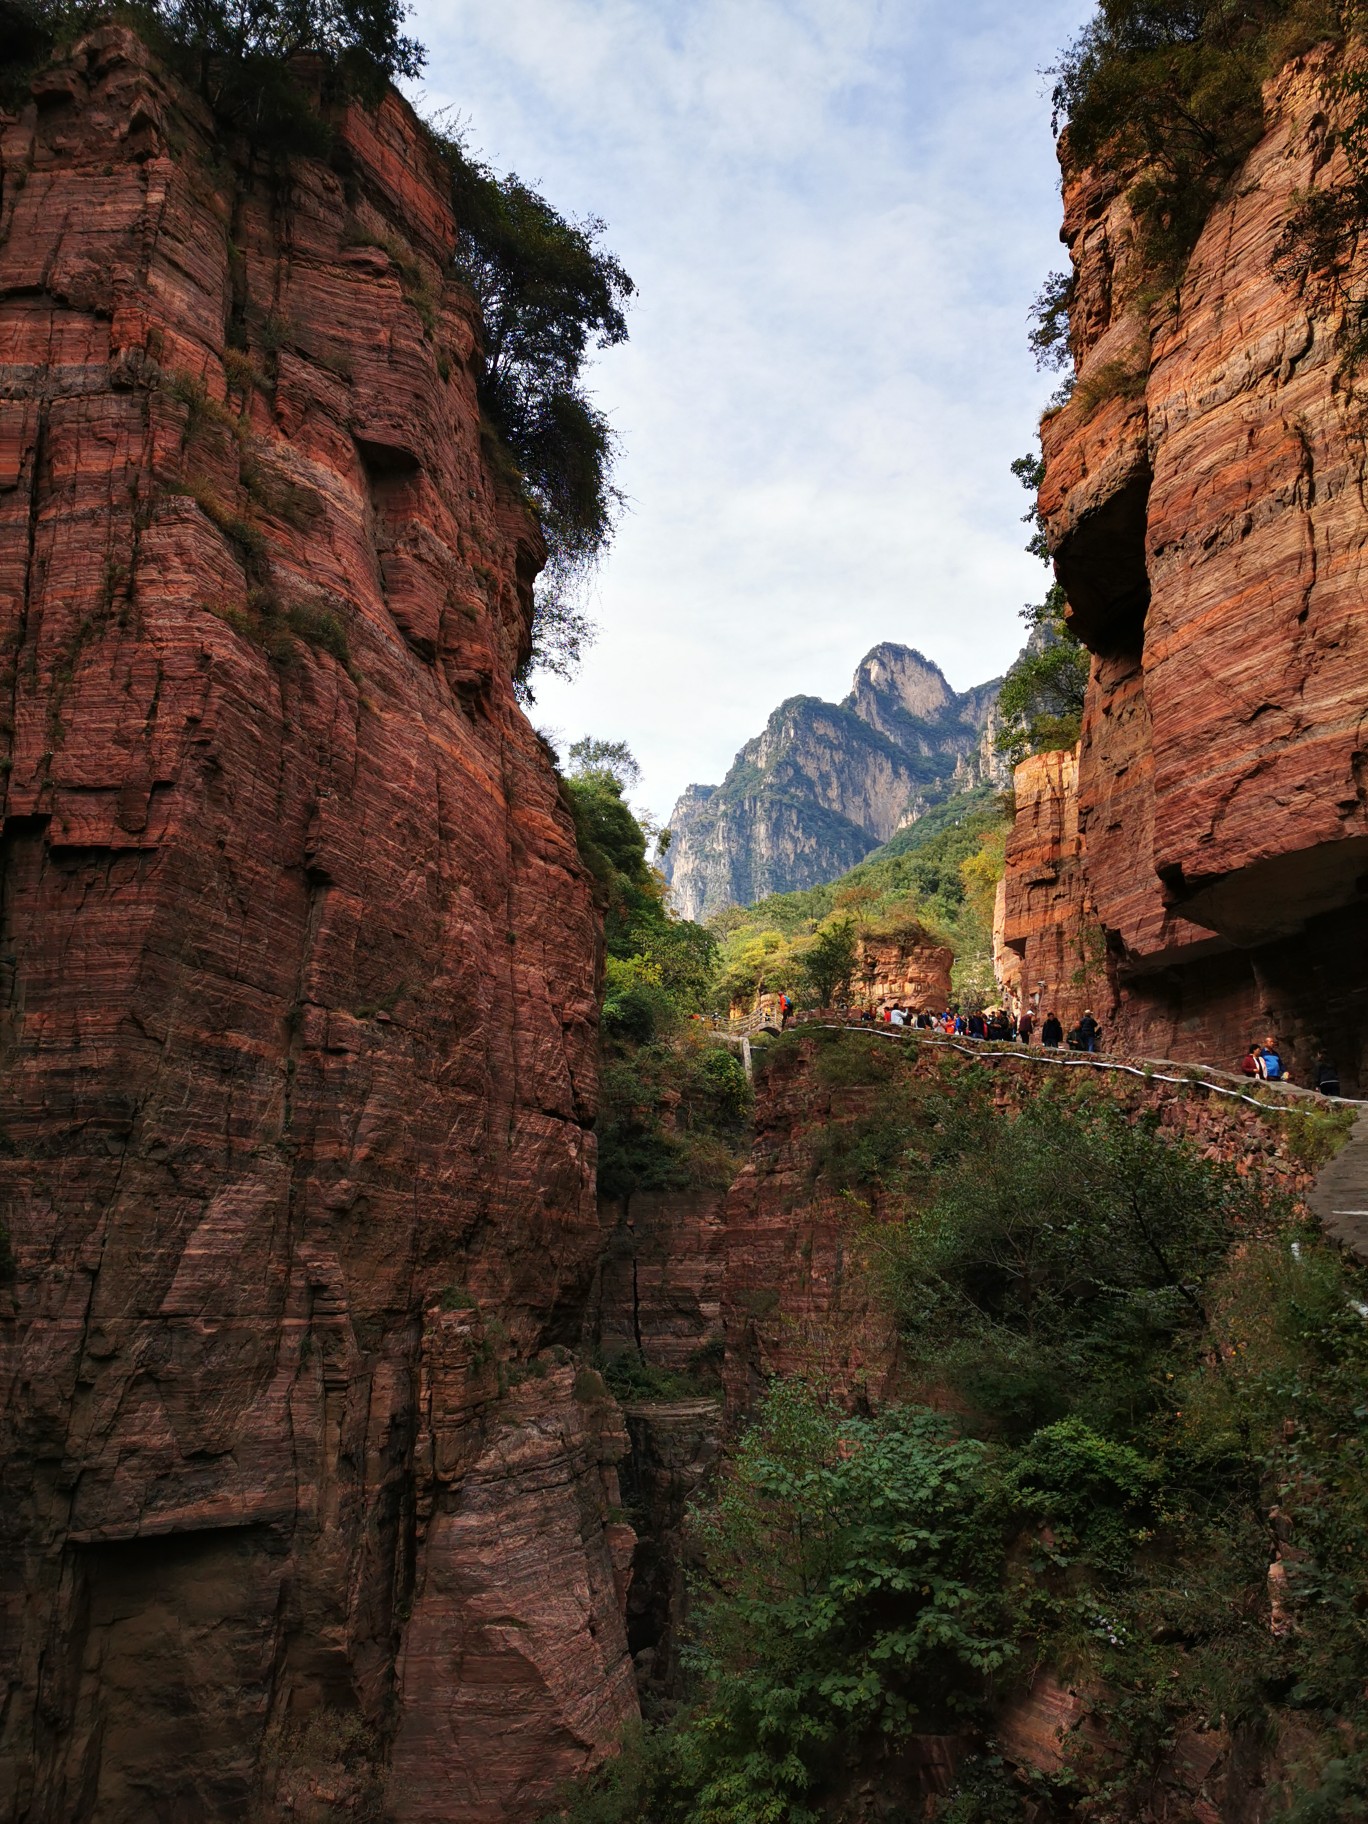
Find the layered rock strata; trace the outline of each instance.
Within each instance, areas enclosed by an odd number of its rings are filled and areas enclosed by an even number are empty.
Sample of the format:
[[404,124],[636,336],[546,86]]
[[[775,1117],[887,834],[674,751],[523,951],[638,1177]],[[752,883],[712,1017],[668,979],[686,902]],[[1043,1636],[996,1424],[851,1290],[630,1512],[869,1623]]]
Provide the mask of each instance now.
[[1359,554],[1368,530],[1363,498],[1362,406],[1346,382],[1337,341],[1346,305],[1274,276],[1278,240],[1300,198],[1344,178],[1326,102],[1334,65],[1325,51],[1292,62],[1265,90],[1266,131],[1206,221],[1171,307],[1144,318],[1136,307],[1136,239],[1119,177],[1066,169],[1064,231],[1076,272],[1072,322],[1079,376],[1071,402],[1044,422],[1041,504],[1074,626],[1095,654],[1078,761],[1076,808],[1086,895],[1064,914],[1065,922],[1096,917],[1109,951],[1117,1039],[1151,1054],[1229,1060],[1257,1028],[1275,1024],[1303,1082],[1327,1059],[1350,1090],[1368,1083],[1368,625],[1362,612]]
[[998,978],[1019,1010],[1028,1008],[1040,1018],[1054,1011],[1068,1030],[1087,1009],[1110,1017],[1113,998],[1105,967],[1107,942],[1089,895],[1079,832],[1076,753],[1069,751],[1032,756],[1016,768],[1014,821],[1008,835],[995,932]]
[[505,1821],[530,1816],[558,1781],[606,1752],[634,1705],[623,1628],[626,1552],[612,1463],[627,1442],[601,1386],[555,1353],[578,1325],[566,1302],[594,1261],[595,917],[549,756],[515,705],[511,679],[526,650],[540,534],[482,445],[475,384],[480,330],[469,295],[453,281],[450,192],[413,116],[397,98],[337,116],[332,157],[267,171],[121,29],[104,29],[43,76],[0,136],[0,528],[4,800],[0,842],[4,1218],[15,1267],[4,1290],[0,1814],[32,1824],[237,1816],[339,1787],[341,1759],[362,1757],[400,1819]]
[[917,1011],[941,1011],[950,1004],[954,951],[947,946],[939,945],[922,927],[913,927],[885,935],[866,935],[860,942],[853,992],[871,1007],[894,1002]]
[[586,1350],[608,1362],[627,1357],[668,1373],[687,1374],[715,1368],[721,1352],[722,1330],[720,1306],[723,1265],[723,1190],[702,1188],[677,1192],[638,1191],[620,1202],[605,1201],[600,1208],[604,1242],[594,1287],[588,1300],[584,1339]]

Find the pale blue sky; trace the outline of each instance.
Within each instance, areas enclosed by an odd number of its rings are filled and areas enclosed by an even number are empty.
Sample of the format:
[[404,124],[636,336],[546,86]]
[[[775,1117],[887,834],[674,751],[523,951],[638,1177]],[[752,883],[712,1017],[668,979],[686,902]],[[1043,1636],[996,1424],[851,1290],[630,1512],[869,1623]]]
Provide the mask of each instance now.
[[640,801],[662,819],[689,781],[715,782],[776,703],[796,692],[839,697],[864,651],[884,638],[920,647],[961,690],[1003,670],[1021,643],[1020,604],[1039,595],[1044,572],[1022,551],[1024,497],[1007,464],[1027,447],[1052,381],[1035,372],[1025,344],[1025,314],[1045,272],[1062,264],[1056,170],[1042,69],[1093,9],[1080,0],[555,0],[425,0],[411,24],[431,56],[419,106],[452,106],[469,124],[469,143],[499,170],[516,170],[566,213],[604,217],[610,245],[639,285],[628,344],[601,357],[592,384],[624,443],[619,481],[632,503],[593,593],[599,636],[574,684],[542,679],[533,720],[566,742],[586,733],[629,741],[644,768]]

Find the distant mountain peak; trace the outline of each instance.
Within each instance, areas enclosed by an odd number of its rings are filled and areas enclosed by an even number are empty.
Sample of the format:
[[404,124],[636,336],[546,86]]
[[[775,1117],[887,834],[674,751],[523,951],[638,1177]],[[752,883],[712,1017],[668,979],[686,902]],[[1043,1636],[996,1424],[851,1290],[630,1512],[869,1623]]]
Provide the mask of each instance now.
[[922,720],[934,719],[951,701],[954,695],[941,669],[917,650],[892,642],[882,642],[869,650],[856,670],[847,704],[877,726],[883,725],[877,716],[864,714],[864,707],[875,700]]
[[937,665],[912,647],[884,641],[871,649],[856,668],[850,693],[839,705],[811,696],[790,696],[770,714],[761,733],[744,743],[720,787],[691,785],[676,804],[670,820],[674,839],[663,861],[674,904],[687,917],[704,918],[726,906],[835,879],[883,841],[947,797],[986,782],[1001,783],[1004,768],[986,728],[1001,679],[956,694]]

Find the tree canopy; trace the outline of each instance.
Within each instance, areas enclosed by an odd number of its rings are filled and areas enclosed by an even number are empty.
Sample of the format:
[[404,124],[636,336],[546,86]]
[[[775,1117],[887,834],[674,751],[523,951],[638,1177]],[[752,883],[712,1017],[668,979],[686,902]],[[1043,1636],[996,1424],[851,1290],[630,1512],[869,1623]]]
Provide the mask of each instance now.
[[[1090,665],[1089,655],[1066,622],[1067,599],[1061,585],[1053,583],[1041,603],[1025,605],[1021,614],[1030,629],[1026,648],[1008,672],[997,698],[1002,727],[996,738],[996,745],[1014,765],[1032,754],[1070,747],[1078,740]],[[1034,497],[1043,478],[1043,460],[1037,448],[1012,462],[1012,472]],[[1046,562],[1050,561],[1044,522],[1034,501],[1023,518],[1033,529],[1026,549]]]
[[426,60],[424,47],[400,29],[410,9],[398,0],[138,0],[118,7],[81,0],[0,0],[0,24],[13,77],[24,79],[37,63],[117,11],[197,90],[225,124],[249,134],[254,149],[268,156],[325,152],[331,139],[295,61],[305,54],[321,60],[324,93],[355,94],[374,105],[392,80],[420,75]]
[[1141,232],[1141,249],[1149,286],[1156,294],[1175,284],[1215,200],[1263,129],[1261,84],[1292,55],[1342,31],[1341,7],[1333,0],[1101,0],[1093,19],[1064,51],[1052,73],[1055,125],[1067,124],[1069,158],[1076,165],[1099,164],[1116,170],[1126,184]]
[[592,631],[577,599],[583,582],[608,545],[624,499],[612,480],[618,440],[606,416],[593,402],[584,385],[584,369],[592,353],[627,340],[626,307],[636,288],[618,259],[602,245],[603,220],[565,216],[515,173],[499,176],[469,152],[458,135],[438,138],[451,170],[458,234],[457,267],[480,304],[484,327],[484,363],[480,387],[481,407],[516,464],[547,541],[548,563],[538,586],[531,669],[570,676]]

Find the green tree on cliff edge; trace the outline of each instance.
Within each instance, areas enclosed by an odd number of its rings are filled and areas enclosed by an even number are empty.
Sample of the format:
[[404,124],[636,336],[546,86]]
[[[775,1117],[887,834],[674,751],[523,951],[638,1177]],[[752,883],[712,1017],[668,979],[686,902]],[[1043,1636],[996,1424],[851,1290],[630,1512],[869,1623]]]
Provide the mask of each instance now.
[[83,0],[0,0],[0,43],[5,44],[8,85],[21,87],[37,64],[113,14],[139,32],[201,95],[224,124],[250,135],[254,148],[267,155],[326,151],[328,136],[291,60],[307,55],[322,60],[324,92],[356,94],[374,105],[392,80],[419,75],[426,61],[425,48],[400,30],[409,9],[395,0],[153,0],[116,8]]
[[[997,697],[1002,726],[995,745],[1015,765],[1028,755],[1071,746],[1078,740],[1090,664],[1089,654],[1065,622],[1067,602],[1061,585],[1053,583],[1041,604],[1028,604],[1021,612],[1030,629],[1026,648],[1009,671]],[[1037,450],[1014,461],[1010,467],[1034,497],[1043,477],[1043,460]],[[1034,503],[1023,518],[1034,528],[1027,549],[1047,563],[1050,557],[1039,512]]]
[[[583,584],[610,542],[623,499],[613,482],[617,437],[586,389],[583,372],[592,353],[627,339],[625,308],[636,288],[619,261],[602,246],[603,221],[566,217],[516,174],[498,175],[470,153],[459,136],[430,123],[428,137],[449,171],[457,230],[455,269],[480,304],[484,331],[480,400],[490,452],[520,488],[540,521],[549,558],[536,588],[531,653],[517,682],[530,700],[529,675],[539,669],[569,677],[593,631],[581,604]],[[424,47],[401,30],[409,10],[400,0],[145,0],[117,11],[202,96],[228,131],[266,162],[328,154],[333,134],[317,102],[350,95],[373,107],[393,81],[418,76],[427,60]],[[0,0],[0,101],[21,102],[31,75],[60,48],[111,15],[109,0]]]

